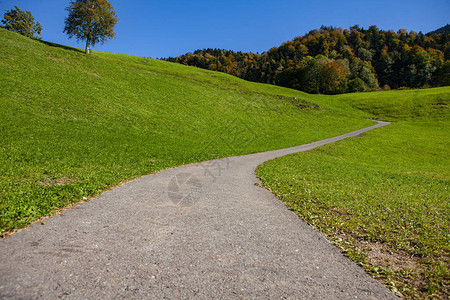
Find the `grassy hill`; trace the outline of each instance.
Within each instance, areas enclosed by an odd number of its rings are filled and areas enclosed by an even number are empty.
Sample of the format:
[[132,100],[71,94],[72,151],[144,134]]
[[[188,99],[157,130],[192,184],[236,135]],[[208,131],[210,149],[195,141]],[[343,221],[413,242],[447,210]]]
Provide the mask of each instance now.
[[449,297],[450,217],[449,191],[450,167],[449,151],[450,117],[448,107],[450,100],[450,87],[436,89],[339,95],[335,97],[378,118],[393,121],[391,125],[367,133],[362,136],[349,139],[305,153],[296,154],[271,161],[259,167],[257,171],[264,184],[307,222],[325,234],[351,258],[359,263],[376,278],[381,280],[394,291],[407,298],[428,298],[445,299]]
[[[229,75],[140,57],[98,52],[88,57],[78,49],[32,40],[0,28],[0,234],[5,234],[78,201],[94,196],[124,181],[179,165],[216,158],[288,147],[326,138],[371,125],[370,117],[397,121],[393,125],[351,140],[328,146],[309,153],[290,156],[264,165],[258,171],[266,186],[270,188],[310,223],[326,233],[367,269],[407,295],[431,292],[441,294],[448,274],[448,162],[448,104],[450,88],[372,93],[348,94],[336,96],[309,95],[295,90],[244,81]],[[387,251],[419,257],[418,269],[393,271],[383,264],[374,264],[354,241],[365,241],[386,246]],[[427,285],[414,292],[414,280]],[[410,285],[398,285],[405,277]]]
[[160,61],[118,54],[94,52],[92,56],[86,56],[78,49],[32,40],[1,28],[0,33],[0,168],[0,233],[22,227],[39,218],[86,197],[94,196],[108,188],[128,180],[166,168],[215,158],[288,147],[336,135],[372,124],[365,115],[341,101],[331,101],[288,89],[247,82],[228,75]]

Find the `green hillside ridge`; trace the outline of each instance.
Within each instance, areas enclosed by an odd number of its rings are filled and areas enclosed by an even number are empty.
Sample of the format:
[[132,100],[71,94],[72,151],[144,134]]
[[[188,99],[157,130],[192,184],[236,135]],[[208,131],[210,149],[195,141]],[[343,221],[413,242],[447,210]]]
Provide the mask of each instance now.
[[94,196],[110,187],[131,179],[167,168],[210,159],[269,150],[297,145],[333,136],[373,124],[366,115],[342,102],[316,97],[293,90],[249,82],[227,75],[166,62],[118,54],[95,52],[89,57],[77,49],[32,40],[5,30],[0,30],[0,86],[0,161],[0,223],[1,233],[22,227],[39,218],[86,197]]
[[449,136],[450,132],[450,87],[435,89],[338,95],[333,97],[370,113],[377,118],[394,121],[391,125],[367,133],[360,137],[352,138],[305,153],[294,154],[265,163],[258,168],[257,172],[263,184],[310,224],[324,233],[351,258],[362,265],[373,276],[382,281],[399,295],[409,299],[447,299],[450,295],[449,285],[450,239],[450,194],[448,189],[450,180]]

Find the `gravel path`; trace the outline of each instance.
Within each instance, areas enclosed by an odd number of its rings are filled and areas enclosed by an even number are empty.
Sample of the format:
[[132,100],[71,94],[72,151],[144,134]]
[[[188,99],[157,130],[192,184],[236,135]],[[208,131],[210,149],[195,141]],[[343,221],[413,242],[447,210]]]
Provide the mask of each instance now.
[[394,295],[355,264],[345,257],[319,233],[311,228],[287,208],[268,191],[256,186],[255,168],[265,161],[296,152],[305,151],[389,124],[381,121],[379,124],[341,136],[297,147],[189,165],[163,171],[157,174],[146,176],[113,189],[90,201],[79,205],[45,221],[45,225],[36,224],[0,242],[0,299],[56,299],[60,298],[81,299],[139,298],[154,299],[372,299],[396,299]]

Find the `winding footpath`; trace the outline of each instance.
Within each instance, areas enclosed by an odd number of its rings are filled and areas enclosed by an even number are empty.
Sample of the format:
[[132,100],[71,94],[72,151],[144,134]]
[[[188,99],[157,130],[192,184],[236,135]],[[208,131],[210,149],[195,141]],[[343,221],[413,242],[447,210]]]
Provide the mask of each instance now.
[[329,139],[291,148],[183,166],[140,178],[111,190],[88,202],[81,204],[45,221],[45,225],[36,224],[25,230],[0,241],[0,299],[252,299],[396,299],[392,293],[365,273],[363,269],[342,255],[340,251],[288,209],[268,191],[255,185],[258,181],[254,173],[256,167],[265,161],[289,154],[308,150],[349,137],[356,136],[366,131],[389,124],[381,121],[377,125]]

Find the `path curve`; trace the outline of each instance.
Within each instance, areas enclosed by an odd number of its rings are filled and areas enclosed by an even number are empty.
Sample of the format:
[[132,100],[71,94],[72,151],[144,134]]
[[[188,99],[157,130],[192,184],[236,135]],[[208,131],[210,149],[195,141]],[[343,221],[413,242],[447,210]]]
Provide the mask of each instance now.
[[394,295],[355,264],[345,257],[319,233],[314,230],[288,209],[268,191],[256,186],[255,168],[265,161],[289,154],[308,150],[349,137],[356,136],[366,131],[389,124],[384,121],[373,126],[340,136],[296,147],[184,166],[144,177],[108,191],[100,196],[47,220],[45,226],[37,224],[0,242],[0,298],[27,299],[112,299],[281,299],[396,299]]

